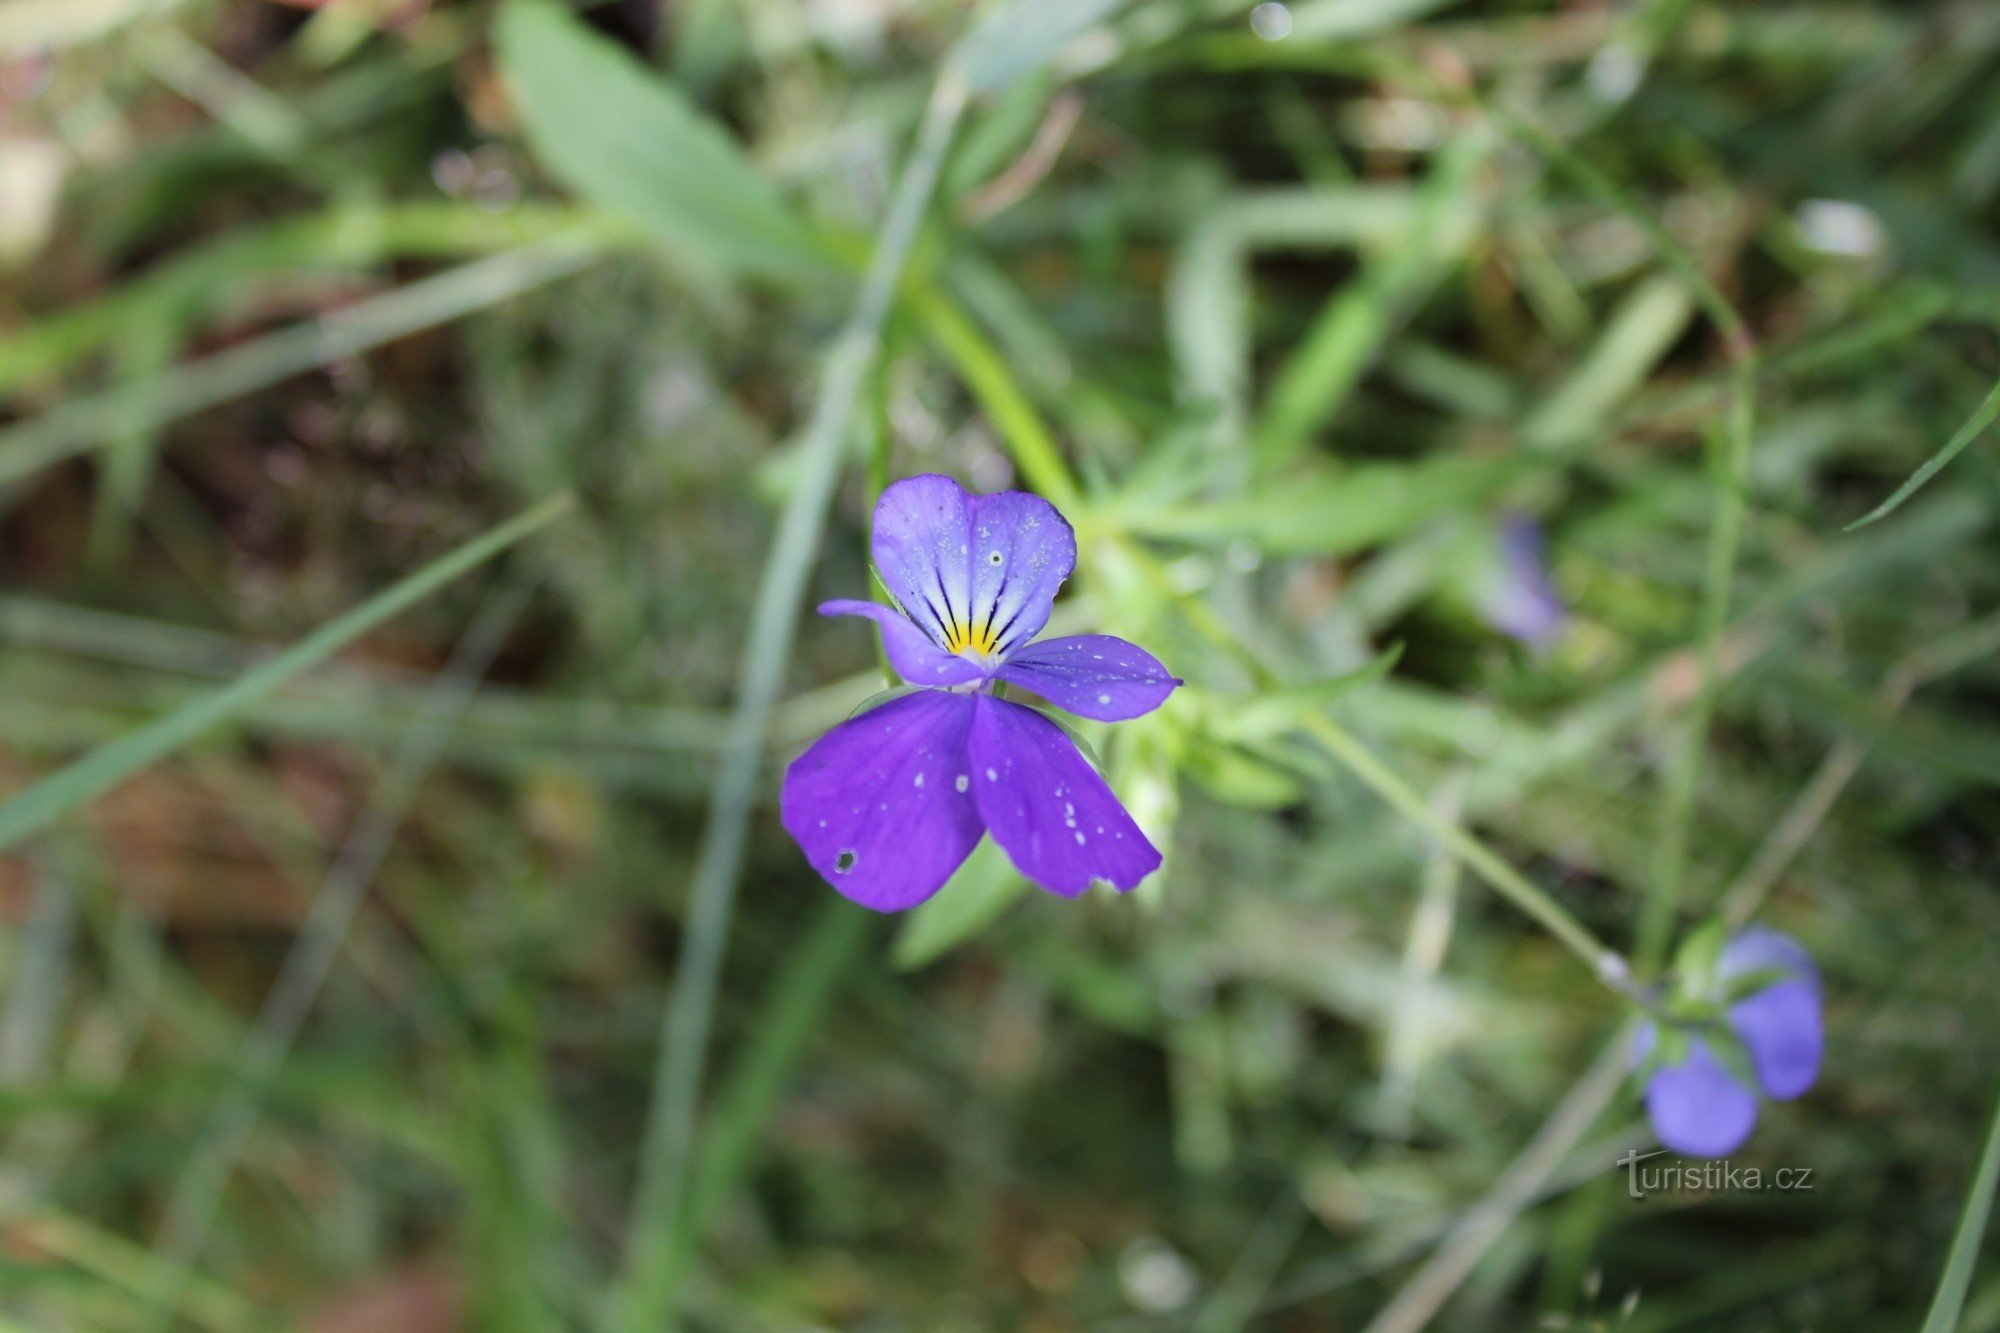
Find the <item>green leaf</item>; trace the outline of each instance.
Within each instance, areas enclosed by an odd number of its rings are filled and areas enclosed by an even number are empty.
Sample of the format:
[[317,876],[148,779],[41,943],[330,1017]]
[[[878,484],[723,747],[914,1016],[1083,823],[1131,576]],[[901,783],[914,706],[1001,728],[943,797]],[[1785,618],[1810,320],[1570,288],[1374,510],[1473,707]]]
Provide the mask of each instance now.
[[1934,1297],[1920,1333],[1951,1333],[1957,1329],[1991,1211],[1997,1182],[2000,1182],[2000,1103],[1990,1118],[1988,1133]]
[[2000,418],[2000,382],[1993,389],[1979,407],[1946,444],[1885,500],[1868,514],[1848,525],[1848,532],[1871,524],[1893,512],[1926,484],[1954,458]]
[[1247,541],[1269,555],[1344,555],[1364,550],[1403,535],[1430,520],[1475,504],[1525,470],[1520,460],[1443,456],[1412,463],[1369,463],[1337,471],[1317,470],[1274,478],[1236,498],[1121,514],[1140,535],[1208,544]]
[[988,926],[1021,897],[1027,885],[992,838],[984,839],[938,893],[907,915],[893,945],[892,958],[897,967],[907,970],[920,968],[958,947]]
[[0,804],[0,849],[7,849],[264,698],[288,679],[316,665],[418,601],[562,516],[574,502],[561,494],[492,529],[342,615],[234,681],[96,749]]
[[881,707],[897,699],[930,687],[906,684],[887,688],[868,697],[855,705],[848,715],[849,720]]
[[1400,642],[1390,646],[1359,669],[1320,681],[1290,689],[1268,689],[1242,700],[1209,697],[1217,712],[1209,731],[1218,738],[1241,742],[1267,740],[1295,729],[1306,716],[1322,711],[1327,705],[1356,688],[1386,677],[1401,657],[1404,648]]
[[500,60],[533,153],[552,175],[604,212],[633,223],[680,261],[763,278],[796,279],[824,268],[815,238],[721,128],[685,99],[680,92],[552,0],[506,0],[498,22],[497,42]]
[[1704,1000],[1716,994],[1715,975],[1720,953],[1727,939],[1728,929],[1726,922],[1716,917],[1688,934],[1678,949],[1675,962],[1679,993],[1691,999]]

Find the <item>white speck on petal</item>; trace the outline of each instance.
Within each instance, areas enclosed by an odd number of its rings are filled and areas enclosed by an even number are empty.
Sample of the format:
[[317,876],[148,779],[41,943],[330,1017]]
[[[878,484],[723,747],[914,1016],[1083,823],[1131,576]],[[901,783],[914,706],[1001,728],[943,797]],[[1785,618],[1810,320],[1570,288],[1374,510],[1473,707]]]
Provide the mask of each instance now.
[[986,769],[986,775],[989,781],[998,781],[998,774],[994,768],[990,767]]
[[917,788],[922,788],[924,785],[925,776],[923,772],[919,771],[914,777],[913,785]]
[[1076,843],[1081,846],[1086,844],[1086,835],[1079,831],[1075,835]]
[[954,785],[957,792],[963,793],[968,790],[969,782],[968,776],[964,774],[960,774],[955,779]]
[[1111,698],[1107,693],[1100,693],[1097,700],[1101,704],[1110,704]]

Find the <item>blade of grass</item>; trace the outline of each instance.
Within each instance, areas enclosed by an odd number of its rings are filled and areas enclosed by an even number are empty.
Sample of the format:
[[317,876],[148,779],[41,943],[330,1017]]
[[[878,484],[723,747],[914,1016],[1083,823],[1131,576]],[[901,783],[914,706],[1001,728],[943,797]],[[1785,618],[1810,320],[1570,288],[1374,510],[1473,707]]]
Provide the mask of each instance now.
[[1492,152],[1491,135],[1477,132],[1455,136],[1437,161],[1420,192],[1410,228],[1391,252],[1370,262],[1358,278],[1329,300],[1297,349],[1277,374],[1254,446],[1261,471],[1273,472],[1298,456],[1315,430],[1335,416],[1399,321],[1423,300],[1474,234],[1471,228],[1452,228],[1472,191],[1473,177]]
[[677,1276],[661,1259],[672,1244],[678,1220],[720,970],[766,734],[789,657],[796,623],[840,471],[850,419],[881,348],[881,332],[970,90],[956,66],[948,61],[935,85],[848,322],[835,343],[818,397],[796,452],[798,467],[758,589],[741,668],[738,701],[696,861],[683,947],[669,999],[628,1230],[626,1254],[612,1310],[614,1324],[632,1333],[653,1333],[672,1326]]
[[462,639],[429,693],[425,717],[408,732],[349,833],[265,1000],[238,1056],[232,1077],[213,1105],[153,1240],[152,1251],[169,1265],[153,1311],[153,1329],[170,1328],[206,1243],[222,1194],[261,1114],[264,1095],[314,1004],[369,886],[374,882],[423,779],[437,761],[445,738],[497,653],[526,600],[530,585],[521,582],[492,599]]
[[1863,517],[1849,524],[1845,530],[1851,532],[1875,522],[1895,511],[1992,425],[2000,415],[2000,383],[1996,383],[1984,401],[1953,437],[1885,500]]
[[1989,1122],[1988,1134],[1932,1301],[1920,1333],[1955,1333],[1978,1258],[1978,1253],[1991,1213],[1996,1187],[2000,1182],[2000,1100],[1996,1104]]
[[423,598],[556,520],[572,507],[572,498],[564,494],[543,502],[488,531],[327,624],[263,664],[244,673],[233,682],[103,746],[0,803],[0,849],[4,849],[71,812],[272,692],[291,678],[316,665]]
[[1528,1206],[1538,1198],[1548,1180],[1609,1105],[1627,1075],[1631,1029],[1628,1023],[1614,1036],[1487,1195],[1463,1214],[1437,1249],[1367,1327],[1366,1333],[1415,1333],[1430,1322],[1482,1258]]
[[786,1078],[829,1009],[829,1000],[867,943],[874,917],[840,899],[827,904],[787,960],[779,985],[759,1013],[751,1029],[753,1036],[718,1095],[714,1127],[690,1179],[686,1205],[673,1249],[663,1261],[670,1279],[677,1279],[692,1258],[713,1218],[752,1166],[758,1138],[784,1088]]
[[512,251],[463,265],[170,370],[164,376],[125,384],[68,403],[0,431],[0,488],[55,462],[103,447],[121,434],[177,420],[305,372],[479,310],[582,270],[605,255],[603,233],[596,229],[576,229]]

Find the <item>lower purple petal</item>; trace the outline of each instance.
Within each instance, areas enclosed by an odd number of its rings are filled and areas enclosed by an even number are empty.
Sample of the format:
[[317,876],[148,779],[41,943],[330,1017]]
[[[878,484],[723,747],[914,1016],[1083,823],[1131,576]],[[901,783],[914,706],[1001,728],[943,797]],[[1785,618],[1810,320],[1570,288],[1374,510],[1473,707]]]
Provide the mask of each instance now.
[[975,699],[970,695],[924,690],[894,700],[833,728],[787,768],[781,795],[781,821],[816,870],[843,896],[877,911],[898,911],[915,905],[934,895],[979,842],[984,826],[972,793],[968,739],[975,715]]
[[1824,1046],[1818,973],[1806,951],[1787,935],[1760,926],[1741,933],[1723,947],[1717,971],[1726,978],[1765,970],[1791,974],[1730,1006],[1729,1021],[1749,1053],[1758,1081],[1769,1096],[1786,1101],[1801,1095],[1815,1083]]
[[1746,1047],[1759,1082],[1767,1094],[1777,1100],[1789,1100],[1800,1096],[1815,1083],[1823,1049],[1823,1034],[1818,989],[1805,981],[1787,980],[1767,988],[1731,1006],[1728,1021]]
[[1662,1144],[1686,1156],[1725,1157],[1745,1144],[1754,1126],[1758,1111],[1756,1095],[1730,1074],[1700,1039],[1692,1040],[1687,1058],[1677,1065],[1661,1067],[1647,1082],[1644,1098],[1649,1119]]
[[874,619],[880,624],[883,646],[891,664],[902,678],[912,684],[932,687],[965,684],[981,679],[985,672],[970,660],[946,652],[912,621],[893,609],[873,602],[853,600],[836,600],[821,604],[818,609],[821,616],[853,615]]
[[1158,659],[1135,645],[1113,636],[1087,635],[1036,642],[1014,653],[997,672],[998,677],[1030,691],[1070,713],[1100,721],[1118,721],[1138,717],[1158,707],[1181,682],[1168,674]]
[[974,789],[981,817],[1022,876],[1060,895],[1078,896],[1100,881],[1128,891],[1159,866],[1163,858],[1061,728],[1031,708],[981,694],[971,730],[970,745]]

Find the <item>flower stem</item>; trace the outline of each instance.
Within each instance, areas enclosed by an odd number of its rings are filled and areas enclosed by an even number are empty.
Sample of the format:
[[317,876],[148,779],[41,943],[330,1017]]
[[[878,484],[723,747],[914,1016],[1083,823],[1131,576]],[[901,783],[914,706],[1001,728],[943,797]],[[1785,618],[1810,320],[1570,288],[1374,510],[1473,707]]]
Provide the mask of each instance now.
[[883,325],[937,181],[947,148],[970,95],[958,66],[948,63],[936,83],[850,316],[833,346],[818,398],[798,446],[801,468],[778,522],[776,539],[762,574],[742,664],[738,699],[695,869],[684,939],[666,1012],[614,1320],[627,1333],[655,1333],[673,1325],[675,1267],[658,1261],[675,1245],[706,1051],[766,731],[790,656],[793,634],[841,467],[849,421],[880,352]]
[[1441,846],[1520,910],[1532,917],[1589,966],[1598,979],[1626,998],[1638,998],[1630,982],[1630,968],[1623,956],[1607,946],[1549,894],[1452,821],[1442,817],[1406,781],[1345,728],[1325,714],[1313,714],[1303,724],[1309,734],[1388,805],[1438,840]]

